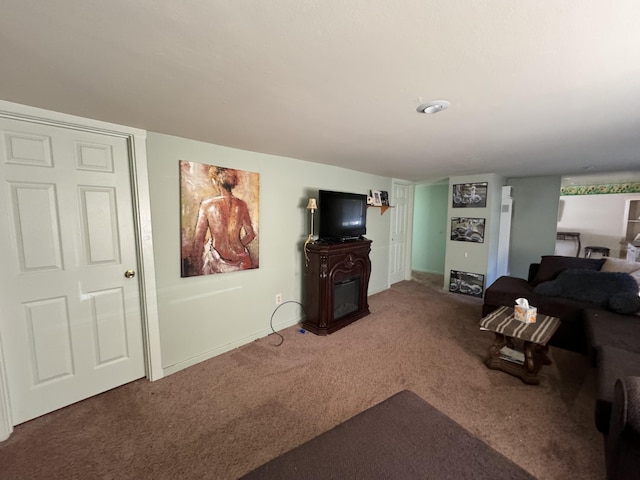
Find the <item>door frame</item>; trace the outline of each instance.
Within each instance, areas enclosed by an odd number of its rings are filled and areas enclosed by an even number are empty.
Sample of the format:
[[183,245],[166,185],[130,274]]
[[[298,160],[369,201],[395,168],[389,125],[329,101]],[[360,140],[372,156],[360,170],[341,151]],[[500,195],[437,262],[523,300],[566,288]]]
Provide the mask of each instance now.
[[[162,378],[164,374],[161,363],[161,350],[155,274],[155,266],[153,248],[146,140],[146,131],[139,129],[89,119],[0,100],[0,117],[2,118],[70,129],[123,138],[127,141],[129,153],[130,177],[134,223],[135,241],[139,275],[136,275],[140,288],[140,301],[146,378],[152,381]],[[0,331],[0,441],[6,440],[13,430],[4,355],[2,347],[3,337]]]

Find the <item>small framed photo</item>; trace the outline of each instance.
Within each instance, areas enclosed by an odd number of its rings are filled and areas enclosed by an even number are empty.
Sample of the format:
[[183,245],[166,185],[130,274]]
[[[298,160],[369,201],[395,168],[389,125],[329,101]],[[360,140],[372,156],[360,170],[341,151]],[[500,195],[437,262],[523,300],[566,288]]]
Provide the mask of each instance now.
[[451,227],[450,240],[457,241],[464,241],[469,242],[484,243],[485,222],[485,218],[452,217],[451,220]]
[[481,183],[455,184],[453,186],[452,199],[452,208],[482,208],[486,206],[488,182],[483,182]]
[[380,193],[381,201],[381,205],[384,206],[389,206],[389,196],[387,191],[381,191]]
[[371,198],[372,196],[373,201],[372,205],[377,206],[382,206],[382,200],[381,191],[377,190],[371,190],[370,193]]
[[482,274],[453,270],[452,270],[450,272],[450,280],[449,291],[455,293],[478,297],[482,297],[484,288],[484,275]]

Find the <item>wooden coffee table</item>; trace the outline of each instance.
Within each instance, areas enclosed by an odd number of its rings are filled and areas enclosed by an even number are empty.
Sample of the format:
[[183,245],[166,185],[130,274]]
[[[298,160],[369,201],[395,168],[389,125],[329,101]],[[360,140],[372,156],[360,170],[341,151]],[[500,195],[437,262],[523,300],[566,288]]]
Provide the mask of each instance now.
[[[560,325],[560,320],[555,317],[538,314],[536,323],[525,323],[514,319],[514,308],[503,306],[481,319],[480,324],[481,330],[494,332],[495,336],[494,342],[489,348],[488,356],[485,361],[486,367],[503,371],[519,378],[527,384],[539,384],[537,373],[544,364],[552,364],[547,355],[548,348],[547,344]],[[504,347],[513,348],[521,343],[524,356],[522,364],[501,358],[501,351]]]

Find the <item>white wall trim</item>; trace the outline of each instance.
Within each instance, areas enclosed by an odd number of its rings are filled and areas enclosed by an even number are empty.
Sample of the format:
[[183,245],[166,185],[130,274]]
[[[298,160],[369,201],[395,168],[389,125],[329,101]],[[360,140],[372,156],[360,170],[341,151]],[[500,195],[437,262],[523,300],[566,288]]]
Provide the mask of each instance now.
[[8,386],[5,368],[4,367],[4,360],[2,345],[2,339],[0,335],[0,442],[8,439],[13,430],[13,423],[11,413],[10,402],[8,392]]
[[[145,346],[146,376],[151,380],[162,378],[164,374],[161,365],[161,351],[155,275],[155,268],[152,237],[146,142],[146,131],[138,129],[41,109],[0,100],[0,116],[5,118],[79,130],[127,138],[130,146],[130,151],[132,194],[134,203],[135,225],[138,247],[141,291],[141,308]],[[4,370],[4,358],[0,344],[0,440],[5,440],[13,430],[8,397],[8,386]]]

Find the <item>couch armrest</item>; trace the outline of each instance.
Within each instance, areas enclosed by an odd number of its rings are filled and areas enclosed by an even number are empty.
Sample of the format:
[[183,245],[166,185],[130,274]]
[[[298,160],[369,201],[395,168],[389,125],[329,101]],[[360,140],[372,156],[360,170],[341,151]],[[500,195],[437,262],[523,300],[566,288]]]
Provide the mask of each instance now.
[[609,433],[606,444],[606,454],[607,480],[613,480],[635,478],[640,470],[640,377],[625,377],[616,381]]
[[532,263],[531,265],[530,263],[527,281],[530,283],[532,282],[536,275],[540,266],[540,263]]

